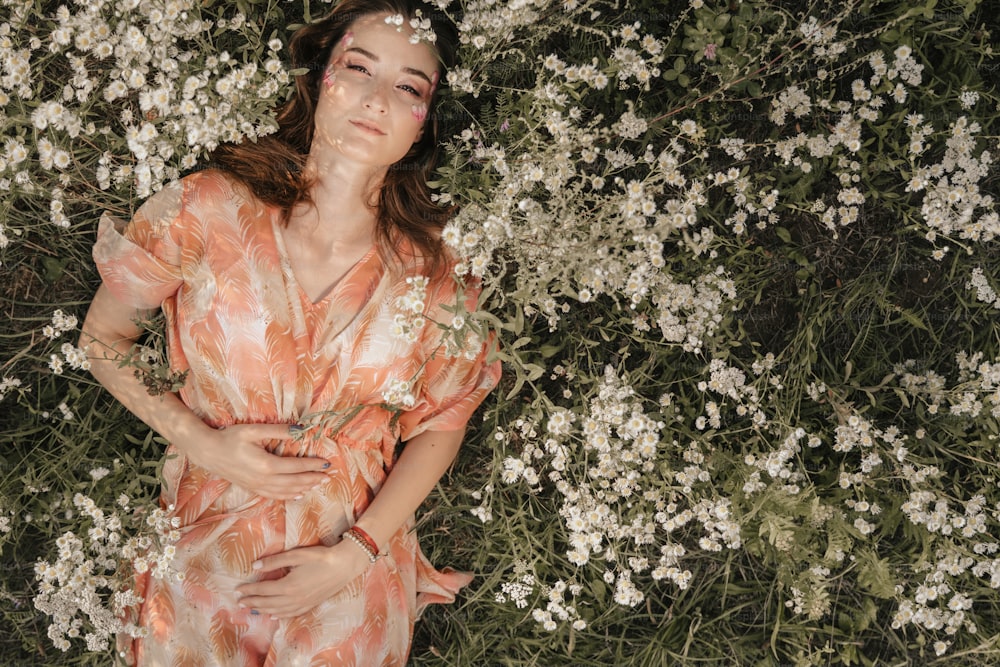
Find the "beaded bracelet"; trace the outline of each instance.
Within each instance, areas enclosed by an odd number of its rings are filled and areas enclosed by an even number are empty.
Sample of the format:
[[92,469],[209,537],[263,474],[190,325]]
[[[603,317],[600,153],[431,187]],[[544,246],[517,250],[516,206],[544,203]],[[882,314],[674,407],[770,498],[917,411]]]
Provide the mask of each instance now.
[[353,532],[357,536],[363,539],[373,553],[377,556],[380,554],[378,546],[374,539],[363,529],[356,525],[351,528],[349,532]]
[[365,552],[371,563],[375,563],[378,557],[378,553],[372,549],[364,538],[360,536],[354,527],[343,534],[342,538],[350,540]]

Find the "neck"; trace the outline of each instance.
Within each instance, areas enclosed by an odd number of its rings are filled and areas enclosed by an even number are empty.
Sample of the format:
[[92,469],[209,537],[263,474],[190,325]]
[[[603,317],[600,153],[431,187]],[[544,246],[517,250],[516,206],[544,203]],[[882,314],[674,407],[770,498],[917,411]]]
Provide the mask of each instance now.
[[316,196],[324,191],[335,194],[339,201],[339,209],[364,209],[375,200],[376,195],[382,184],[388,167],[375,167],[369,164],[360,164],[345,158],[334,150],[319,146],[315,140],[306,162],[306,170],[314,182],[312,195]]
[[339,245],[370,244],[373,238],[375,223],[375,206],[379,189],[382,184],[386,170],[373,168],[369,165],[354,164],[331,152],[314,150],[309,153],[306,165],[306,171],[313,181],[311,191],[312,205],[297,205],[292,213],[292,223],[298,227],[298,232],[308,237],[318,245]]

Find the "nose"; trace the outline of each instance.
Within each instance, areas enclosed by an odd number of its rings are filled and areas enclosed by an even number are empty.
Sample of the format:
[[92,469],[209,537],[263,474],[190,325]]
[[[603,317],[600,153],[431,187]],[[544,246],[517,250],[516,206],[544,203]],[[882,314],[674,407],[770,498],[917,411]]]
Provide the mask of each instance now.
[[364,99],[364,107],[376,113],[382,114],[386,113],[388,108],[388,100],[387,93],[381,85],[374,85],[370,87],[367,95]]

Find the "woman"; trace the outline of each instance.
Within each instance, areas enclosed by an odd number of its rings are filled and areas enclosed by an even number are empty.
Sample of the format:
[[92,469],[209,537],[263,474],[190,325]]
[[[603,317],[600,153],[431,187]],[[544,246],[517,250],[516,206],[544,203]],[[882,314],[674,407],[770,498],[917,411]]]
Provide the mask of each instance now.
[[[438,236],[444,220],[425,189],[436,141],[433,113],[435,91],[454,48],[437,13],[410,0],[345,0],[327,18],[296,33],[290,46],[294,66],[307,68],[278,118],[281,130],[272,138],[216,151],[218,169],[202,171],[164,188],[141,207],[126,227],[104,217],[94,255],[103,279],[83,326],[94,374],[124,405],[169,441],[161,500],[183,526],[170,578],[138,577],[142,603],[137,622],[148,634],[125,647],[128,658],[142,665],[401,665],[406,661],[414,622],[427,602],[450,602],[469,576],[431,567],[412,533],[412,514],[454,459],[469,415],[498,381],[499,364],[486,362],[488,344],[478,340],[456,352],[446,333],[457,303],[474,306],[476,293],[459,289]],[[163,307],[172,369],[189,375],[180,393],[154,398],[119,360],[139,335],[135,317]]]

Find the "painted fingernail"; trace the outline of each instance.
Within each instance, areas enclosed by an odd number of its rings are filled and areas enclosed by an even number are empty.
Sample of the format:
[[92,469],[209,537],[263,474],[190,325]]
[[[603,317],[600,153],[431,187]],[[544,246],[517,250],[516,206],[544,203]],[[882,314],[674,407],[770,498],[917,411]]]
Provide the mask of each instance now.
[[327,469],[330,468],[331,464],[329,462],[325,462],[322,467],[323,469]]
[[252,564],[252,569],[254,570],[258,570],[262,568],[263,564],[259,561],[254,561]]
[[250,613],[252,614],[250,615],[259,615],[260,612],[259,611],[255,609],[251,609]]
[[298,424],[292,424],[288,427],[290,432],[295,433],[301,432],[301,431],[305,430],[305,426]]
[[299,494],[294,497],[294,500],[300,500],[303,498],[303,494]]

